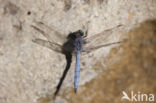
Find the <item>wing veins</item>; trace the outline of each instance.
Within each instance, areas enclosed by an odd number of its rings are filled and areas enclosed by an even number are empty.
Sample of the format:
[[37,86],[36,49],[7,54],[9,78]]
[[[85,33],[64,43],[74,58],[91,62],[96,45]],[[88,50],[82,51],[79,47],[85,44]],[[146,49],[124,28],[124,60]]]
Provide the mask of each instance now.
[[44,47],[46,47],[52,50],[57,52],[62,53],[62,48],[60,47],[63,47],[59,44],[48,41],[41,39],[36,39],[31,41],[33,41],[33,42],[40,45]]
[[118,25],[112,28],[108,29],[107,29],[103,31],[102,32],[97,34],[90,37],[87,37],[83,39],[87,42],[91,41],[95,41],[97,39],[102,37],[100,36],[105,36],[104,39],[106,39],[107,35],[112,33],[114,29],[121,27],[123,25]]
[[39,32],[45,37],[47,37],[45,38],[49,41],[51,41],[50,38],[50,36],[42,30],[39,28],[33,25],[30,26],[32,27]]
[[[48,39],[48,41],[54,42],[54,40],[57,40],[55,39],[59,40],[59,42],[63,43],[65,40],[64,40],[66,37],[62,35],[62,34],[50,27],[46,25],[42,22],[39,22],[35,21],[35,25],[31,25],[31,27],[32,27],[36,30],[40,32],[42,35]],[[54,33],[56,35],[53,36]],[[52,35],[48,35],[51,34],[52,34]],[[63,39],[64,41],[62,41]]]
[[115,42],[111,43],[103,44],[97,46],[91,47],[87,47],[81,52],[90,52],[103,47],[111,46],[112,45],[121,43],[123,41],[118,41],[120,42]]

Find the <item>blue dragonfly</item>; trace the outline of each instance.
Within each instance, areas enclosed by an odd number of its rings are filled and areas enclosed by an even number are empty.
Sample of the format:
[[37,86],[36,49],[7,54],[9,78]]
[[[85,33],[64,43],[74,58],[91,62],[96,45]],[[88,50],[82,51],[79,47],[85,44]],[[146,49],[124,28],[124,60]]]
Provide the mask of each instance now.
[[[114,29],[118,29],[123,25],[117,25],[116,27],[109,29],[105,30],[102,32],[98,34],[94,35],[90,37],[87,36],[87,30],[84,32],[81,30],[69,33],[70,34],[66,37],[65,38],[62,34],[55,30],[53,28],[46,25],[42,22],[35,22],[35,24],[33,25],[31,25],[34,29],[41,33],[47,40],[39,39],[41,38],[34,39],[33,42],[57,52],[64,54],[66,58],[67,64],[64,72],[61,78],[56,90],[54,94],[57,95],[59,91],[63,81],[70,67],[72,60],[72,55],[75,54],[76,54],[75,74],[74,79],[74,91],[77,92],[79,82],[80,66],[80,59],[81,55],[88,53],[97,49],[115,44],[121,43],[123,41],[119,41],[110,43],[102,43],[116,30]],[[61,43],[57,43],[60,42],[62,42],[62,45]],[[57,39],[57,42],[56,41]]]

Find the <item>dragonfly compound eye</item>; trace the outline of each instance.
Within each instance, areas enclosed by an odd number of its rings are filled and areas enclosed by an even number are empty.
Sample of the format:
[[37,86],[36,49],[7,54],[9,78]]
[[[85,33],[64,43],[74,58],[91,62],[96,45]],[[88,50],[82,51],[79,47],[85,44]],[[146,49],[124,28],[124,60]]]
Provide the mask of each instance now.
[[82,36],[84,36],[84,32],[82,30],[78,30],[79,34]]

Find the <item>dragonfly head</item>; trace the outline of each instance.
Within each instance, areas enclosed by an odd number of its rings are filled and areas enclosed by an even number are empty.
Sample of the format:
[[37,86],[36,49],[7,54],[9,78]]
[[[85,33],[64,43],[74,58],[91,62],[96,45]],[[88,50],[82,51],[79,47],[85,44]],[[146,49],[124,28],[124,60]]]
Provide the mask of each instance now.
[[84,32],[82,30],[78,30],[78,31],[73,32],[69,34],[67,38],[69,39],[73,39],[74,41],[77,37],[82,36],[80,37],[84,36]]
[[82,30],[78,30],[77,32],[76,30],[76,35],[84,36],[84,32]]

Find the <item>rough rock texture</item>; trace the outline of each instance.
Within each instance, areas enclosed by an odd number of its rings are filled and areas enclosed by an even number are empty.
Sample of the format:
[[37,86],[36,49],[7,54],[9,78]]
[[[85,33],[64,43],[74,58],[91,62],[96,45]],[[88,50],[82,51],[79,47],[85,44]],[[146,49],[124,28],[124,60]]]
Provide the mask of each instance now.
[[[45,102],[53,103],[52,96],[58,83],[66,64],[64,55],[62,55],[32,42],[32,40],[39,37],[45,39],[40,33],[36,32],[30,25],[34,24],[34,21],[41,21],[45,24],[60,32],[64,36],[71,32],[81,29],[88,28],[88,37],[101,32],[106,29],[112,28],[119,24],[124,24],[123,28],[120,30],[116,30],[107,41],[108,42],[118,41],[121,36],[126,38],[126,33],[124,34],[128,29],[132,28],[134,24],[138,24],[143,21],[149,19],[156,17],[156,1],[154,0],[88,0],[0,0],[0,93],[0,103],[29,103],[38,102],[47,103]],[[82,98],[86,102],[93,101],[97,102],[95,98],[91,99],[97,92],[90,91],[93,84],[88,85],[84,85],[93,79],[91,83],[99,80],[94,79],[95,78],[103,73],[107,66],[106,65],[104,57],[106,57],[111,47],[106,47],[93,52],[82,58],[81,74],[80,81],[80,87],[77,94],[73,94],[74,62],[75,57],[73,59],[73,63],[69,71],[60,91],[61,96],[56,98],[55,102],[59,103],[82,102]],[[93,95],[78,95],[85,91]],[[94,65],[99,63],[101,64],[100,68],[95,68]],[[100,89],[101,85],[93,85],[94,88]],[[106,95],[99,94],[99,98]],[[113,58],[110,62],[114,63]],[[65,93],[66,97],[63,96]],[[113,102],[111,101],[105,101],[108,102]],[[101,83],[97,82],[99,84]]]

